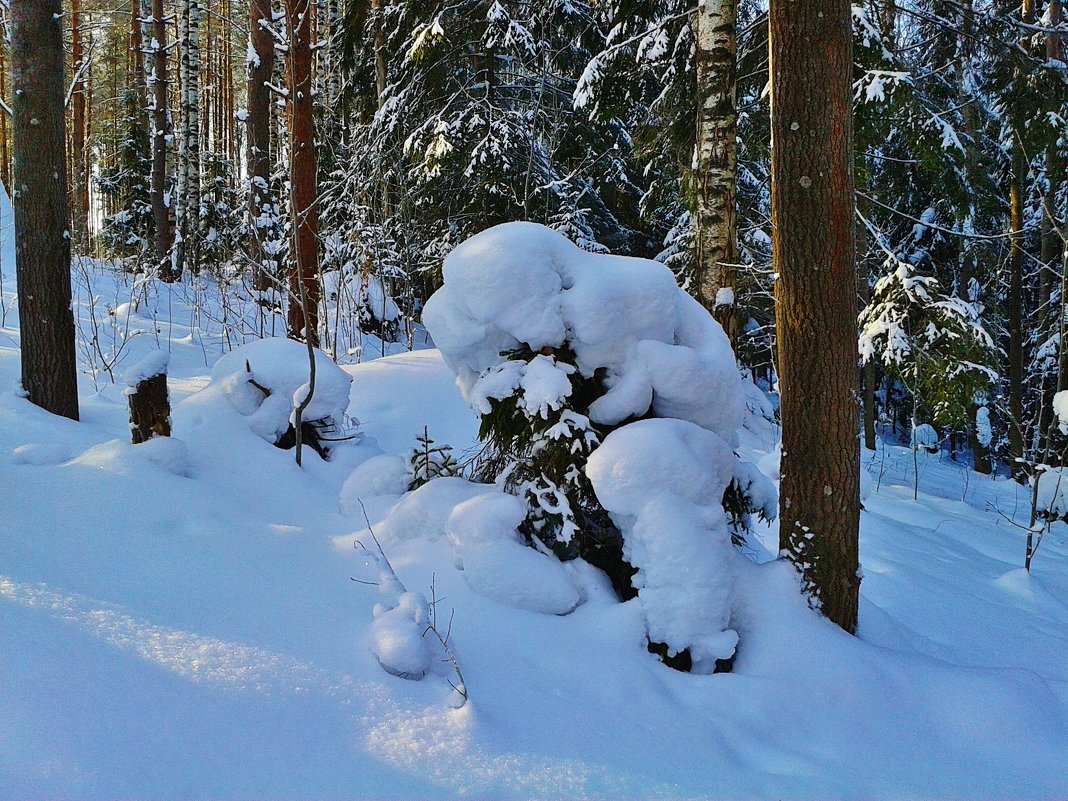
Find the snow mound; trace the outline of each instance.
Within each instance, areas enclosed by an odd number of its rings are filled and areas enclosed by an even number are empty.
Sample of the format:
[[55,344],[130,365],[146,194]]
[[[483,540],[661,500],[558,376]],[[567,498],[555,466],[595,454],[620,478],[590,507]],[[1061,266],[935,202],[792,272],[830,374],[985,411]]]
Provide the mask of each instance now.
[[425,596],[419,593],[403,592],[399,596],[394,607],[390,608],[380,603],[375,606],[371,634],[371,649],[381,665],[389,673],[405,678],[419,679],[423,677],[432,664],[435,654],[431,641],[424,636],[429,624],[429,607]]
[[506,605],[539,613],[559,615],[568,614],[579,605],[580,597],[565,568],[555,557],[541,553],[525,545],[517,530],[526,515],[525,504],[517,497],[499,492],[481,494],[455,507],[447,522],[446,530],[453,547],[455,561],[469,587],[480,595]]
[[190,458],[188,449],[185,442],[175,437],[163,437],[155,436],[145,442],[132,446],[137,454],[170,473],[179,476],[190,476]]
[[366,504],[376,498],[391,497],[395,502],[407,491],[412,477],[411,472],[405,459],[397,454],[381,454],[372,457],[358,466],[346,480],[341,490],[339,504],[342,514],[349,517],[357,517],[362,515],[361,502]]
[[28,443],[15,447],[12,452],[13,460],[16,464],[34,465],[39,466],[56,465],[66,461],[71,457],[71,447],[64,443]]
[[[446,537],[446,524],[454,507],[479,495],[498,492],[495,488],[489,485],[474,483],[458,477],[446,477],[436,479],[403,496],[380,517],[371,516],[371,528],[383,548],[393,544],[422,538],[432,542]],[[341,550],[350,550],[354,540],[366,543],[371,539],[370,530],[364,529],[352,535],[344,535],[334,539],[335,546]]]
[[1050,520],[1063,519],[1068,519],[1068,468],[1049,468],[1041,473],[1038,478],[1037,503],[1036,509],[1041,516]]
[[190,458],[188,448],[182,440],[174,437],[154,437],[147,441],[136,445],[128,441],[115,439],[94,445],[73,459],[70,464],[90,467],[119,475],[135,476],[143,480],[148,478],[143,473],[143,466],[151,465],[173,475],[185,477],[190,476]]
[[729,343],[721,328],[694,299],[678,288],[670,271],[661,264],[643,259],[594,254],[581,250],[559,233],[533,223],[518,222],[496,226],[469,239],[450,252],[443,265],[444,284],[425,305],[423,320],[469,403],[479,409],[485,399],[524,385],[523,404],[532,409],[550,408],[567,394],[559,365],[550,361],[521,373],[517,366],[498,371],[492,391],[479,382],[501,361],[501,354],[527,346],[535,353],[570,345],[580,374],[588,379],[602,369],[607,392],[590,405],[590,419],[609,426],[648,413],[688,420],[730,439],[740,424],[742,412],[740,379]]
[[588,461],[587,474],[600,501],[624,535],[624,558],[639,571],[631,581],[638,590],[650,641],[666,643],[670,656],[689,649],[695,673],[712,673],[717,660],[732,657],[739,636],[729,627],[737,553],[732,544],[720,499],[734,475],[736,457],[722,437],[687,421],[667,419],[641,420],[610,433]]
[[[249,423],[255,433],[273,443],[283,435],[293,420],[294,400],[300,401],[306,395],[310,372],[306,345],[284,338],[266,338],[237,348],[221,358],[212,369],[212,381],[224,382],[224,392],[238,412],[250,418]],[[314,394],[302,416],[305,421],[325,420],[340,425],[348,408],[351,377],[321,351],[315,350],[316,377]],[[265,397],[257,385],[271,393]]]
[[914,447],[925,450],[929,453],[936,453],[939,449],[939,437],[937,432],[933,426],[925,423],[915,427],[912,433],[911,443]]

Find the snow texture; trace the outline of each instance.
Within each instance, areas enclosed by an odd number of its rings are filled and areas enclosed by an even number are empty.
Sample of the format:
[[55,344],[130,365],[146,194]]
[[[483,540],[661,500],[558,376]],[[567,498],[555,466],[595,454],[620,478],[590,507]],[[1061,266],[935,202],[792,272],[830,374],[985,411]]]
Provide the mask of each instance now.
[[631,581],[638,590],[651,642],[666,642],[672,655],[689,648],[695,673],[712,673],[717,661],[732,656],[739,637],[730,627],[732,590],[739,557],[731,542],[720,500],[735,472],[736,455],[720,436],[683,420],[649,419],[614,430],[591,456],[586,470],[599,499],[624,534],[624,558],[639,571]]
[[1068,390],[1066,390],[1055,393],[1052,404],[1054,413],[1056,416],[1059,430],[1064,434],[1068,434]]
[[939,451],[939,437],[935,428],[929,424],[925,423],[914,427],[911,438],[912,445],[917,448],[933,453]]
[[[531,223],[509,223],[489,229],[465,241],[450,253],[443,266],[444,284],[427,303],[423,315],[425,325],[450,366],[466,399],[479,411],[485,411],[487,398],[498,397],[521,386],[526,374],[517,366],[498,367],[503,353],[525,345],[535,352],[571,344],[579,372],[586,378],[603,368],[608,391],[590,406],[591,421],[611,425],[648,413],[687,420],[731,439],[741,420],[740,380],[732,352],[721,328],[694,299],[678,288],[669,269],[649,260],[588,253],[549,228]],[[566,396],[561,367],[553,374],[547,358],[524,387],[523,403],[534,409],[550,408]]]
[[525,545],[517,529],[527,513],[524,503],[515,496],[499,492],[481,494],[456,506],[449,517],[446,530],[453,547],[456,566],[462,570],[467,584],[480,595],[509,606],[534,612],[561,615],[569,613],[579,604],[580,598],[564,567],[556,557],[541,553]]
[[164,350],[158,350],[149,353],[124,374],[124,381],[128,389],[135,389],[141,382],[161,374],[165,374],[169,363],[170,354]]
[[[237,348],[221,358],[212,369],[212,380],[222,384],[235,409],[249,418],[250,427],[260,436],[273,444],[285,431],[293,420],[295,405],[307,395],[310,372],[306,345],[284,338],[266,338]],[[321,351],[315,350],[316,377],[314,394],[302,416],[305,421],[327,420],[339,425],[343,423],[349,400],[351,377]],[[252,382],[270,390],[266,397]]]
[[1064,468],[1050,468],[1045,470],[1038,476],[1037,500],[1036,509],[1044,517],[1051,519],[1068,518],[1068,471]]

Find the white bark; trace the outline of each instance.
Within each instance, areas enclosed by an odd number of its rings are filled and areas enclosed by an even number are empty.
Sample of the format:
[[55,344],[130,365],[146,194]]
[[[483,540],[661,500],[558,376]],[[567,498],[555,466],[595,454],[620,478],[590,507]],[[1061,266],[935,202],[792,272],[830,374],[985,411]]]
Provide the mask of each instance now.
[[697,137],[694,157],[696,270],[698,297],[706,308],[716,316],[733,341],[737,333],[734,310],[736,246],[736,132],[737,126],[736,91],[736,0],[701,0],[696,13],[694,27],[696,50],[698,94]]
[[180,274],[186,266],[196,266],[198,259],[198,231],[200,215],[200,23],[201,8],[199,0],[183,0],[182,13],[182,56],[180,69],[181,97],[180,103],[181,123],[176,211],[176,223],[177,235],[174,250],[174,270]]

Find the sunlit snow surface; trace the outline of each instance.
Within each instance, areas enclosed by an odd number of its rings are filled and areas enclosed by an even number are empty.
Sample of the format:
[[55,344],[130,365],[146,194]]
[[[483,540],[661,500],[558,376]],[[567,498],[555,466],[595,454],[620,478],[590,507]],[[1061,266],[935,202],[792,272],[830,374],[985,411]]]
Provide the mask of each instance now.
[[[493,491],[446,481],[402,498],[396,464],[424,430],[461,452],[474,446],[477,424],[435,350],[344,367],[353,376],[350,414],[362,420],[362,439],[341,445],[329,464],[308,453],[303,468],[254,433],[210,376],[213,361],[244,338],[224,329],[215,289],[148,286],[146,301],[110,316],[105,308],[130,304],[132,280],[92,265],[75,301],[81,329],[90,327],[88,297],[97,297],[106,353],[113,333],[128,332],[110,377],[98,354],[79,348],[82,370],[82,424],[53,418],[17,396],[19,332],[5,259],[0,378],[0,798],[337,799],[1065,798],[1068,792],[1068,549],[1062,522],[1043,541],[1030,576],[1022,571],[1024,533],[1001,515],[1026,522],[1028,490],[1004,479],[992,481],[936,456],[920,455],[920,501],[912,502],[912,456],[893,446],[865,459],[870,491],[863,516],[861,637],[851,639],[808,611],[784,565],[740,563],[732,625],[741,638],[734,673],[700,677],[672,672],[645,651],[643,614],[635,603],[617,604],[594,571],[570,564],[558,591],[572,587],[583,602],[568,615],[523,608],[506,587],[496,601],[461,572],[483,532],[462,530],[462,505]],[[373,607],[383,599],[378,588],[352,581],[368,579],[367,555],[353,545],[369,521],[406,590],[433,598],[466,680],[471,702],[458,711],[449,706],[451,672],[438,664],[419,682],[388,675],[372,652]],[[185,445],[184,461],[129,445],[122,373],[159,347],[169,347],[175,437]],[[757,463],[775,448],[775,431],[756,413],[741,434],[741,457]],[[349,477],[372,457],[387,471],[380,481]],[[503,565],[513,564],[504,539],[495,545]],[[775,530],[757,533],[774,551]]]

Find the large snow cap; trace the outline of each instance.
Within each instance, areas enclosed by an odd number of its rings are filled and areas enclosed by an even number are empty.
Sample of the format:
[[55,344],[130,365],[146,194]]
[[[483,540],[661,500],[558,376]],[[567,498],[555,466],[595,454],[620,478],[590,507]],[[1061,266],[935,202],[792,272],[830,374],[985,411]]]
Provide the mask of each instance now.
[[[286,338],[264,338],[239,347],[222,357],[212,369],[212,381],[229,381],[227,395],[238,411],[251,417],[250,425],[257,434],[272,442],[284,433],[291,422],[294,408],[305,396],[310,375],[307,345]],[[339,368],[325,353],[316,348],[314,352],[316,369],[315,388],[311,401],[303,414],[303,419],[309,421],[328,419],[340,424],[348,407],[351,376]],[[248,377],[271,392],[267,399],[247,382]]]
[[470,403],[480,394],[472,391],[483,373],[504,360],[500,354],[525,344],[535,351],[571,344],[580,372],[587,377],[604,367],[607,393],[589,407],[592,421],[612,425],[647,412],[691,421],[731,439],[741,420],[740,380],[728,339],[713,318],[678,286],[666,266],[644,259],[595,254],[581,250],[559,233],[538,224],[519,222],[495,226],[465,241],[450,253],[443,265],[444,284],[426,304],[422,319]]

